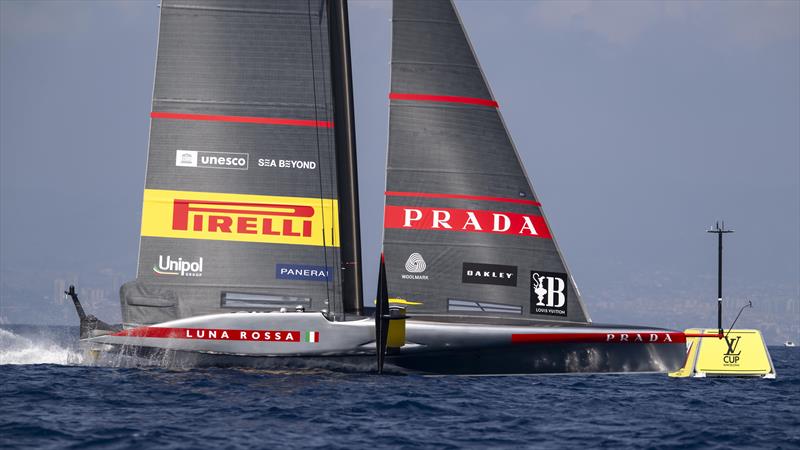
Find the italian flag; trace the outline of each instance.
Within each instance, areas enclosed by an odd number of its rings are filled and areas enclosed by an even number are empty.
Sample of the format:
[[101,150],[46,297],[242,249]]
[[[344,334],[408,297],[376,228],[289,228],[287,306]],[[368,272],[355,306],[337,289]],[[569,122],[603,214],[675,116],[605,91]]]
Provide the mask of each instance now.
[[319,335],[318,331],[309,331],[304,333],[304,339],[302,339],[306,342],[310,342],[314,343],[319,342]]

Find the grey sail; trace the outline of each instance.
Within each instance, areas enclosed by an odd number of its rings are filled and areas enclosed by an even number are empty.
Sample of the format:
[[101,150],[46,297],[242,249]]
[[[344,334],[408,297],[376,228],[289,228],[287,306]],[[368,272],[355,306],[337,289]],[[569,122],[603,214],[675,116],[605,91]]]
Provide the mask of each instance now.
[[267,1],[225,0],[162,0],[137,280],[124,285],[120,294],[125,325],[152,324],[168,320],[218,312],[261,311],[301,305],[308,310],[336,309],[341,303],[339,268],[338,202],[330,86],[330,54],[326,7],[322,0],[271,0]]
[[451,0],[397,0],[393,6],[389,143],[383,241],[390,298],[393,302],[406,304],[412,317],[433,317],[442,320],[492,321],[498,318],[588,323],[589,319],[542,209],[519,158]]

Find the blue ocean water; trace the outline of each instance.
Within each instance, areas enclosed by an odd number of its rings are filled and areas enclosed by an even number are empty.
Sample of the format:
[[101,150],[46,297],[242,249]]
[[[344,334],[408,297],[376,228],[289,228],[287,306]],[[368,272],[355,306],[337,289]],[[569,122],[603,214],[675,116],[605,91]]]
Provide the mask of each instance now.
[[239,369],[203,369],[121,368],[85,366],[74,348],[75,328],[0,327],[0,448],[331,448],[414,447],[437,448],[676,448],[800,448],[800,348],[770,348],[779,378],[772,380],[740,379],[671,379],[664,375],[582,375],[475,377],[384,376],[320,371],[296,373]]

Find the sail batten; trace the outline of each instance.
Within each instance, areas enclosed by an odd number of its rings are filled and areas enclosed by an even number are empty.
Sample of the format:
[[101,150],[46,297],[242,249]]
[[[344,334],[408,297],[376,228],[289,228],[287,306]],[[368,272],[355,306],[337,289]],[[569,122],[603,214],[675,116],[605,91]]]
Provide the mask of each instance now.
[[537,198],[500,115],[498,101],[493,97],[451,0],[396,0],[393,7],[389,142],[384,217],[384,250],[390,296],[414,302],[408,312],[415,317],[464,318],[480,323],[493,315],[512,316],[520,320],[573,322],[582,323],[589,320]]

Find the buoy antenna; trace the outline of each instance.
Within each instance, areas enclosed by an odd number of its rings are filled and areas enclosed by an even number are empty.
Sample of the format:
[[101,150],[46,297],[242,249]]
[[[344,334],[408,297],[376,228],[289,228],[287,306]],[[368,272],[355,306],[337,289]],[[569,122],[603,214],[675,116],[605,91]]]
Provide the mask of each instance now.
[[735,230],[726,229],[724,222],[717,221],[714,228],[710,228],[707,232],[717,234],[718,238],[718,333],[721,340],[723,335],[722,320],[723,294],[722,296],[722,264],[723,234],[731,233]]

